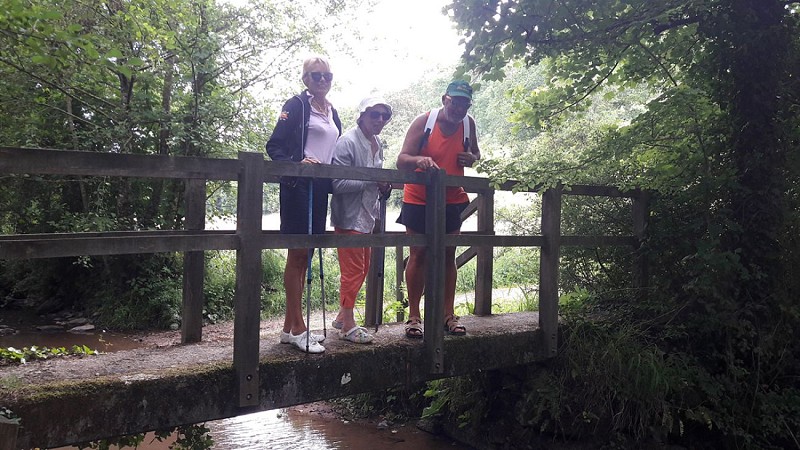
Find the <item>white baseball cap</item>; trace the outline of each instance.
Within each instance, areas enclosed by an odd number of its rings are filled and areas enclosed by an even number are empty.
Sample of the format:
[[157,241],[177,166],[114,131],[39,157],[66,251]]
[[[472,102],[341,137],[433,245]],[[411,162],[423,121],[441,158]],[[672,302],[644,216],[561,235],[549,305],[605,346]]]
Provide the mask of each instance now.
[[373,107],[377,105],[383,105],[388,109],[390,114],[393,113],[392,108],[388,102],[381,96],[371,96],[365,98],[359,103],[357,115],[356,120],[358,121],[368,108]]

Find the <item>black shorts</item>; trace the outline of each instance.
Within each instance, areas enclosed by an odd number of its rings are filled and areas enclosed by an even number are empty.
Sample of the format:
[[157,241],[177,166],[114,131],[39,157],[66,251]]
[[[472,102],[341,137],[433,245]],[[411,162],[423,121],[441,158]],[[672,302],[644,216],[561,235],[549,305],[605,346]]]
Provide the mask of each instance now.
[[290,183],[280,183],[280,233],[285,234],[309,234],[308,225],[309,221],[308,212],[309,201],[313,202],[312,209],[312,234],[325,234],[328,205],[328,196],[330,184],[330,180],[314,179],[313,198],[309,200],[309,179],[292,179]]
[[[426,206],[413,204],[403,203],[400,215],[396,222],[404,225],[409,229],[419,234],[424,234],[426,229]],[[446,218],[445,231],[449,234],[460,230],[462,224],[461,215],[470,203],[462,203],[460,204],[446,204]]]

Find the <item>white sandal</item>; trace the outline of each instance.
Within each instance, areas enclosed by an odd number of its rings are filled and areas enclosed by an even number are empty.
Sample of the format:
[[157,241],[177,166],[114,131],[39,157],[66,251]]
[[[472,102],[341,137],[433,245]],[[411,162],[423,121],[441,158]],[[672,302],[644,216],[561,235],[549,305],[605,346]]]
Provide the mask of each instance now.
[[364,344],[373,342],[374,337],[370,334],[367,331],[364,327],[355,326],[347,332],[341,331],[339,333],[339,338],[342,340],[346,340],[355,343]]

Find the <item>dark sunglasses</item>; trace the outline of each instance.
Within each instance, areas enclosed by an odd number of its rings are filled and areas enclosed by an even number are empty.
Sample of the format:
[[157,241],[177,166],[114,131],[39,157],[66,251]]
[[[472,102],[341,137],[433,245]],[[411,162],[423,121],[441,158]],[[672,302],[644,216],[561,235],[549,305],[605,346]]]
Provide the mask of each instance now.
[[326,81],[331,82],[333,78],[333,74],[330,72],[309,72],[308,75],[310,75],[313,81],[318,82],[322,79],[324,78]]
[[374,119],[382,118],[384,121],[388,121],[391,119],[392,115],[391,113],[384,113],[377,111],[370,111],[368,114],[369,118]]
[[456,106],[456,107],[469,109],[472,105],[472,103],[468,100],[461,98],[463,99],[458,99],[451,97],[453,96],[448,96],[446,97],[450,99],[452,105]]

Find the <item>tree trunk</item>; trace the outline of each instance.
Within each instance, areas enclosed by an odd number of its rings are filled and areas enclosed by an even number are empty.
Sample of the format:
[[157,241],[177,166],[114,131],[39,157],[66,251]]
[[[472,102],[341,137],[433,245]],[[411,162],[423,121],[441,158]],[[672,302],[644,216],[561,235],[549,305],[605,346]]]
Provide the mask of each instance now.
[[780,127],[781,90],[786,72],[783,68],[788,54],[791,36],[781,24],[785,12],[780,2],[757,0],[737,0],[732,3],[730,28],[726,30],[733,44],[726,49],[730,52],[732,86],[731,98],[732,154],[736,166],[739,185],[732,197],[733,219],[741,228],[727,244],[731,251],[740,250],[741,260],[749,274],[742,284],[744,297],[742,301],[762,307],[767,306],[776,286],[776,276],[781,273],[780,266],[781,257],[778,236],[785,219],[785,179],[782,173],[787,158],[781,144],[782,135]]

